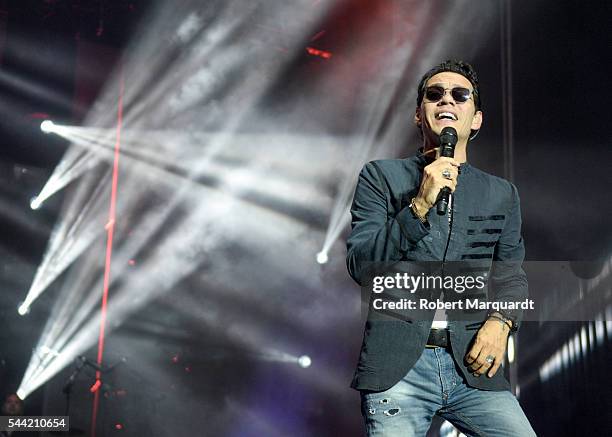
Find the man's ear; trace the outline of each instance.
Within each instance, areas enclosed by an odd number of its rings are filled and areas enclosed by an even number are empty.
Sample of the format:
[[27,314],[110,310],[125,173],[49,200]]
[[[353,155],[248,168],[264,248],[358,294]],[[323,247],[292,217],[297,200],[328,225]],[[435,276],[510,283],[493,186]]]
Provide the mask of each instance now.
[[480,111],[476,111],[471,124],[471,130],[479,130],[481,127],[483,120],[483,115],[482,111],[478,110]]
[[415,112],[414,118],[414,122],[418,128],[421,128],[422,121],[421,116],[421,112],[420,107],[417,106]]

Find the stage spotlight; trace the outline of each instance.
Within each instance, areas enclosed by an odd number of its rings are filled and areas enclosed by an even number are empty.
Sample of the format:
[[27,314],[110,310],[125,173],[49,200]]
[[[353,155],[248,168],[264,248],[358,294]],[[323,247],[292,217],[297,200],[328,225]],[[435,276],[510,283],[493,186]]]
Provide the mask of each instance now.
[[40,207],[42,203],[37,196],[33,196],[35,197],[32,197],[30,203],[30,207],[32,210],[36,210]]
[[297,361],[298,365],[303,368],[309,368],[312,362],[310,357],[306,355],[303,355],[299,357]]
[[24,316],[30,312],[30,307],[28,306],[24,303],[23,303],[18,307],[18,311],[19,315]]
[[47,133],[47,134],[52,132],[54,128],[55,125],[54,124],[51,120],[46,120],[41,123],[40,127],[42,131],[42,132]]
[[322,251],[317,254],[316,259],[317,263],[322,264],[323,264],[327,263],[329,259],[328,256],[327,252],[323,251]]

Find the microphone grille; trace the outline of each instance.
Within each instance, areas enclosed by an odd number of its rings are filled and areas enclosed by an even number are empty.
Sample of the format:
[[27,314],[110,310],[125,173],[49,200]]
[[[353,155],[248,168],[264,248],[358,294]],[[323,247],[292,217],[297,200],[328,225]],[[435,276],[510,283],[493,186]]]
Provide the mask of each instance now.
[[440,145],[448,144],[452,145],[456,145],[458,139],[457,134],[457,132],[455,128],[448,126],[442,129],[440,136]]

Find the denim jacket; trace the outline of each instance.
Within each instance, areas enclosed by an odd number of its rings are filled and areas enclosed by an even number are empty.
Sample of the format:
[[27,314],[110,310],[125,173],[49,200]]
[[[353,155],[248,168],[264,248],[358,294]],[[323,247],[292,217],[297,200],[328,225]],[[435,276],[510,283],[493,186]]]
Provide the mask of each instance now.
[[[495,293],[487,298],[496,301],[520,301],[528,296],[526,276],[521,266],[524,256],[524,246],[521,234],[520,203],[516,187],[506,180],[486,173],[466,163],[461,164],[456,190],[453,194],[449,216],[436,214],[435,207],[429,211],[425,225],[414,214],[409,206],[411,199],[417,195],[427,160],[421,153],[411,158],[373,161],[366,164],[360,173],[351,209],[352,231],[347,241],[347,267],[352,278],[359,284],[366,282],[366,269],[374,262],[415,261],[430,261],[447,262],[476,260],[490,267],[493,261],[512,261],[517,267],[495,279]],[[411,322],[401,321],[378,321],[367,318],[362,347],[352,386],[357,389],[378,391],[390,388],[406,374],[419,358],[425,346],[433,317],[433,312],[430,319]],[[485,376],[474,377],[464,362],[465,355],[485,317],[478,324],[460,320],[448,322],[453,355],[468,384],[481,389],[497,390],[510,389],[501,369],[491,379]],[[520,309],[501,313],[513,320],[513,332],[518,329],[522,316]]]

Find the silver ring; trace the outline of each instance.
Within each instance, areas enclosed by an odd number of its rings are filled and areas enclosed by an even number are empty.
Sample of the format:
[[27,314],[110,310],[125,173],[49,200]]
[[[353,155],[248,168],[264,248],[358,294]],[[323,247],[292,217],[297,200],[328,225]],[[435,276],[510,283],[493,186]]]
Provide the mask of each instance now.
[[487,363],[492,364],[494,362],[495,358],[494,356],[490,355],[488,355],[485,359],[485,360]]
[[445,179],[450,180],[452,179],[452,177],[451,173],[449,169],[445,169],[442,171],[442,175]]

